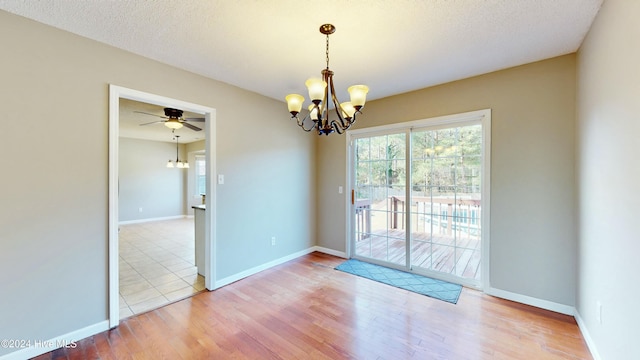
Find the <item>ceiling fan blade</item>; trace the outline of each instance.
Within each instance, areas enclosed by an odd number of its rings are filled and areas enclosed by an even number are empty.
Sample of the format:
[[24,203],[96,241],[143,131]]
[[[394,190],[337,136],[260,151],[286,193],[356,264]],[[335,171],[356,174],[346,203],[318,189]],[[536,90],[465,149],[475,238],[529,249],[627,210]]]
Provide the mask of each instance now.
[[205,122],[205,118],[185,118],[184,120],[186,121],[193,122]]
[[160,115],[154,114],[149,113],[140,111],[133,111],[134,113],[138,113],[154,116],[162,118],[167,118],[165,117]]
[[183,125],[188,128],[195,131],[201,131],[202,129],[193,125],[190,124],[186,122],[182,122],[182,126]]
[[146,123],[141,124],[138,126],[142,126],[158,123],[163,123],[166,121],[159,120],[161,121],[157,121]]

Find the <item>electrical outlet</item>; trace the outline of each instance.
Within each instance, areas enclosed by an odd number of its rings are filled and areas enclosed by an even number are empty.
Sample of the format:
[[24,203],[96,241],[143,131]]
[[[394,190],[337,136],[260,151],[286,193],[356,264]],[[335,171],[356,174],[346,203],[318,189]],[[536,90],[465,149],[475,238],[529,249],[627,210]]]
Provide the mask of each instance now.
[[596,309],[597,313],[596,314],[597,320],[599,324],[602,324],[602,305],[600,301],[597,301],[596,304]]
[[277,237],[273,236],[271,238],[271,245],[274,246],[276,245],[276,238]]

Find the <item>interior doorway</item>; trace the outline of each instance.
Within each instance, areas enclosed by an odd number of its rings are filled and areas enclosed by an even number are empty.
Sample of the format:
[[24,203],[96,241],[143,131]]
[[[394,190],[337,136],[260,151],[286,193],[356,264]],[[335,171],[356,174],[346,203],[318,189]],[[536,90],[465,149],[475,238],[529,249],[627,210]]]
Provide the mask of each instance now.
[[[215,209],[216,189],[212,174],[215,174],[215,137],[211,135],[215,132],[215,110],[204,106],[112,85],[110,85],[109,100],[109,320],[111,328],[117,326],[121,317],[122,298],[120,292],[120,247],[126,245],[120,243],[120,185],[120,135],[129,132],[123,126],[121,129],[120,114],[121,102],[134,101],[157,107],[177,109],[197,115],[202,118],[204,144],[203,149],[206,161],[206,177],[205,186],[207,194],[205,206],[207,210],[202,224],[204,269],[204,282],[197,280],[197,273],[193,274],[192,291],[200,289],[213,289],[215,285],[215,260],[213,256],[215,247],[215,232],[211,230],[215,223]],[[184,266],[189,257],[187,252],[179,254],[185,258],[176,258],[174,253],[172,259],[165,258],[169,255],[160,255],[160,260],[164,257],[165,262],[152,265],[145,270],[140,270],[149,276],[162,274],[155,279],[165,276],[174,280],[185,280],[178,274],[182,269],[177,268]],[[193,217],[178,216],[173,219],[160,216],[148,215],[155,222],[147,222],[146,229],[142,226],[138,231],[152,233],[150,224],[158,225],[160,235],[155,235],[156,239],[171,232],[158,223],[174,220],[187,219],[193,224]],[[164,161],[158,165],[166,170],[178,170],[183,171],[186,169],[165,169],[167,160],[173,157],[163,153]],[[146,280],[155,289],[165,286],[165,290],[177,285],[155,285]],[[172,154],[179,156],[179,146],[176,141],[176,146],[171,145],[173,149]],[[183,201],[183,214],[187,214],[187,201]],[[164,241],[164,247],[172,248],[170,241]],[[158,125],[159,130],[171,130],[160,124]],[[142,213],[146,210],[139,206],[138,211]],[[186,173],[177,176],[186,179]],[[163,119],[150,119],[150,123]],[[159,249],[149,251],[160,254]],[[192,230],[196,226],[185,225]],[[142,275],[139,271],[134,270],[138,275]],[[172,225],[176,228],[180,227],[176,224]]]
[[[193,205],[201,205],[201,197],[205,194],[206,174],[202,166],[198,167],[189,154],[199,151],[204,161],[206,135],[203,130],[205,119],[199,114],[121,98],[119,112],[120,135],[118,140],[119,154],[119,295],[120,319],[146,312],[190,296],[204,290],[204,274],[198,274],[196,263],[196,251],[201,259],[203,250],[195,248]],[[200,174],[200,183],[195,185],[196,173]],[[170,116],[180,116],[177,120]]]

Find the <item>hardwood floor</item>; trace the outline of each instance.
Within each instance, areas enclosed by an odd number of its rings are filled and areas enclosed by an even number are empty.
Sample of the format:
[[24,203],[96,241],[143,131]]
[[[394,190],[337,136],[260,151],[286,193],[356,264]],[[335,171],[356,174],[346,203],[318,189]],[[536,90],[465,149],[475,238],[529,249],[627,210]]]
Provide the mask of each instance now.
[[312,253],[211,292],[205,292],[150,312],[125,319],[118,328],[78,341],[76,349],[60,349],[40,356],[35,359],[352,359],[592,359],[573,317],[555,313],[488,296],[480,292],[464,288],[457,306],[335,270],[344,259],[318,253]]

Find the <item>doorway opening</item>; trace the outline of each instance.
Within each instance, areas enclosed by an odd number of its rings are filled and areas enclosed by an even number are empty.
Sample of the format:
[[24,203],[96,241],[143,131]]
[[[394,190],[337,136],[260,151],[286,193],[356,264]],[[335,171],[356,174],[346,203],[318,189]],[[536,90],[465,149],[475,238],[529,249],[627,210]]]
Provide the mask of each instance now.
[[[164,126],[166,110],[161,106],[120,98],[119,123],[120,135],[118,140],[119,152],[119,293],[120,319],[145,312],[193,295],[204,290],[204,275],[197,272],[193,208],[191,206],[201,204],[201,193],[205,194],[206,173],[202,167],[198,168],[187,154],[200,151],[204,161],[205,135],[202,129],[204,122],[202,115],[189,112],[182,113],[182,118],[195,123],[175,129]],[[189,180],[194,179],[198,169],[200,174],[200,188],[197,194]],[[202,249],[198,249],[198,256],[203,257]]]
[[[212,180],[215,172],[215,136],[215,109],[126,88],[110,85],[109,118],[109,319],[111,328],[117,326],[121,318],[153,309],[189,296],[197,292],[215,287],[215,265],[214,260],[215,232],[211,230],[215,223],[215,184]],[[198,194],[200,208],[207,211],[196,227],[190,201],[196,187],[186,185],[193,176],[188,172],[196,170],[183,165],[193,152],[202,152],[205,160],[204,186],[199,186],[210,196],[205,197]],[[179,145],[175,140],[178,133],[149,115],[162,115],[164,108],[180,109],[188,115],[200,117],[201,131],[196,131],[193,126],[185,126],[185,130],[199,134],[180,133],[181,139],[191,139]],[[196,252],[195,237],[196,228],[200,230],[200,255],[204,263],[195,267]],[[168,168],[167,161],[175,156],[181,157],[181,168]],[[138,115],[138,119],[131,124],[126,117],[132,114]],[[139,118],[146,113],[150,119]]]

